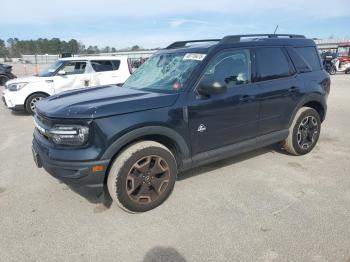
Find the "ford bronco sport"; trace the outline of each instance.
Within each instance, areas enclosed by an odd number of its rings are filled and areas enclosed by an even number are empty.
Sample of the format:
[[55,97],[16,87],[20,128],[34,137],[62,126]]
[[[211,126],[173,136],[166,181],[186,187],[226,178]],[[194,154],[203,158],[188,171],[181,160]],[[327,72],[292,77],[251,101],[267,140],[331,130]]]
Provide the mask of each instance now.
[[177,175],[181,171],[271,144],[280,142],[286,151],[294,155],[301,155],[311,152],[318,140],[322,123],[326,114],[326,102],[330,89],[330,77],[323,69],[314,41],[299,35],[235,35],[217,39],[176,42],[158,52],[142,65],[122,86],[104,86],[61,93],[39,102],[36,109],[33,148],[34,161],[55,177],[66,182],[89,188],[106,185],[113,200],[125,210],[132,212],[143,212],[154,208],[163,203],[173,190]]

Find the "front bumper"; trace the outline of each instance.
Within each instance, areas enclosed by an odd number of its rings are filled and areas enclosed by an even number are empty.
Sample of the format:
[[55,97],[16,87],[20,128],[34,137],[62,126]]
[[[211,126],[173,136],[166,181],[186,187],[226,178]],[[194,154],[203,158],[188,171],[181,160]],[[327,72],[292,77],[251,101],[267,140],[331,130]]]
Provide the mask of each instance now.
[[24,110],[24,103],[18,103],[18,99],[14,97],[14,96],[10,91],[6,90],[4,90],[2,94],[2,100],[5,105],[7,108],[15,111],[19,111]]
[[[104,181],[107,168],[110,160],[86,161],[61,161],[54,160],[49,157],[49,148],[47,148],[41,144],[34,138],[32,144],[32,148],[33,152],[34,160],[39,168],[42,167],[50,174],[54,177],[62,181],[68,185],[75,187],[80,187],[91,188],[102,187]],[[97,165],[101,165],[105,167],[103,171],[97,171],[93,172],[93,166]]]

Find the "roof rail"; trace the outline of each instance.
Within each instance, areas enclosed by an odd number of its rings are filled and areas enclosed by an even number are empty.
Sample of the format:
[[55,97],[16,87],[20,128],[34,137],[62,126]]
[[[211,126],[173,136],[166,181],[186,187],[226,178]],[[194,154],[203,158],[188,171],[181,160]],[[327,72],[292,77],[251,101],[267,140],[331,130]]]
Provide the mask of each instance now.
[[226,44],[230,43],[239,42],[241,41],[241,38],[248,38],[255,37],[260,38],[258,37],[277,38],[285,37],[292,38],[305,38],[305,36],[304,35],[288,34],[247,34],[245,35],[232,35],[226,36],[218,43],[221,44]]
[[168,49],[179,48],[186,46],[186,44],[190,43],[211,42],[219,42],[222,40],[220,39],[205,39],[203,40],[194,40],[182,41],[178,41],[171,44],[164,49]]

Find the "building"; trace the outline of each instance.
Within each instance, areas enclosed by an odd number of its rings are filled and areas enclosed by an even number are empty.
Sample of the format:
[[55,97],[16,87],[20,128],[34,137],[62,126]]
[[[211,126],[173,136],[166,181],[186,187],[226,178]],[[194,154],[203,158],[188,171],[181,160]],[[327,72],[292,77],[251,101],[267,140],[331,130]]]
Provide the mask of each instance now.
[[329,38],[327,39],[316,39],[315,42],[320,50],[323,51],[327,51],[336,52],[338,45],[343,44],[350,44],[350,38]]

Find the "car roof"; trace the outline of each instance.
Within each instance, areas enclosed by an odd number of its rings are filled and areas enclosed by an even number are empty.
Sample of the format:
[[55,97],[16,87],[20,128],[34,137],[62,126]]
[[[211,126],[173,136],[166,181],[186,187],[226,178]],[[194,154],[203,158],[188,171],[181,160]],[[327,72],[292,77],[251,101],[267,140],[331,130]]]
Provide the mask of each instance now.
[[226,36],[221,39],[210,39],[198,40],[178,41],[173,43],[167,47],[161,50],[160,53],[185,52],[194,52],[207,53],[214,48],[243,47],[266,46],[293,46],[297,47],[308,46],[316,46],[315,42],[311,39],[307,39],[304,35],[284,34],[253,34],[248,35],[232,35]]
[[125,60],[128,58],[125,56],[73,56],[75,57],[70,57],[62,58],[58,59],[61,61],[72,61],[91,60]]

